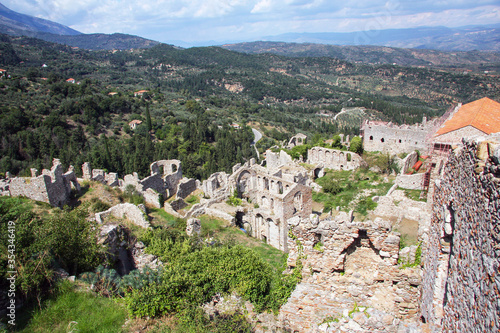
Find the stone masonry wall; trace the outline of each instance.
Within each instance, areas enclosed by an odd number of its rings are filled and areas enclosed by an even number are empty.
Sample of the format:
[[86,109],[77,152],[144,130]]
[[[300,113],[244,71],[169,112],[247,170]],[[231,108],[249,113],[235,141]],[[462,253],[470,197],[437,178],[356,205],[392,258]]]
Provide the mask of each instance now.
[[418,174],[408,175],[399,175],[396,177],[395,184],[402,188],[409,189],[417,190],[422,189],[424,177],[425,177],[425,173],[416,173]]
[[388,152],[394,154],[405,153],[409,153],[415,150],[426,151],[427,149],[426,137],[431,129],[430,123],[423,122],[422,124],[412,125],[414,126],[404,125],[399,126],[391,123],[373,122],[365,122],[362,127],[363,133],[363,146],[365,151],[375,151]]
[[354,170],[360,167],[364,163],[362,159],[358,154],[351,152],[325,148],[321,147],[312,147],[308,152],[308,163],[317,165],[322,164],[326,168],[334,170]]
[[[498,155],[498,143],[494,145],[483,142],[479,144],[467,142],[451,154],[440,179],[436,180],[430,238],[424,258],[425,261],[421,305],[423,318],[430,324],[435,325],[435,331],[456,332],[496,332],[500,331],[500,229],[500,189],[498,176],[500,175],[499,156],[487,157],[489,151]],[[478,155],[484,157],[479,160]]]
[[290,221],[290,236],[288,240],[289,256],[288,265],[294,267],[300,258],[303,267],[302,272],[303,279],[292,293],[286,304],[280,308],[279,318],[288,332],[418,332],[419,309],[418,305],[420,278],[420,268],[401,269],[397,267],[400,235],[392,232],[390,223],[379,219],[363,222],[352,222],[352,214],[341,213],[332,220],[319,221],[317,216],[304,221]]
[[460,144],[462,139],[463,138],[470,138],[480,136],[485,136],[485,133],[471,126],[467,126],[457,130],[446,133],[435,137],[433,141],[439,143]]
[[[50,170],[44,169],[42,171],[42,175],[35,177],[28,178],[20,177],[10,178],[8,183],[9,195],[14,196],[25,196],[31,199],[48,203],[53,206],[61,207],[68,202],[70,197],[72,186],[78,191],[80,190],[80,186],[77,180],[72,167],[65,173],[63,174],[62,165],[58,159],[54,159],[52,168]],[[36,170],[33,169],[31,174],[36,175]]]

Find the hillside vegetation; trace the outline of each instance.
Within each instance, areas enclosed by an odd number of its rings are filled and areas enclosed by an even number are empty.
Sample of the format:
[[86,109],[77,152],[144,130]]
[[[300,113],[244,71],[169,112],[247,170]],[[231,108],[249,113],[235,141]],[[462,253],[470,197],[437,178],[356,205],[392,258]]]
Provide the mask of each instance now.
[[[49,168],[52,158],[60,158],[65,166],[72,164],[77,166],[88,160],[94,168],[103,168],[123,174],[137,171],[142,176],[148,174],[148,164],[157,159],[181,159],[186,176],[202,179],[219,170],[229,171],[232,165],[256,156],[251,144],[253,137],[249,124],[261,130],[265,136],[258,146],[261,152],[299,132],[326,139],[338,133],[358,134],[360,124],[347,117],[332,118],[344,107],[365,107],[365,118],[410,124],[439,115],[457,101],[465,103],[483,97],[498,98],[500,89],[496,76],[488,74],[458,74],[444,70],[386,65],[355,64],[334,58],[291,58],[268,54],[253,55],[234,52],[216,47],[181,49],[162,44],[150,48],[124,51],[85,51],[26,37],[10,37],[3,35],[0,41],[0,67],[7,70],[7,75],[0,80],[2,94],[0,124],[3,137],[0,149],[0,171],[28,175],[30,167]],[[132,131],[127,124],[135,118],[143,123]],[[133,96],[138,90],[147,90],[142,96]],[[80,83],[67,83],[69,77]],[[234,128],[233,123],[239,124],[241,129]]]

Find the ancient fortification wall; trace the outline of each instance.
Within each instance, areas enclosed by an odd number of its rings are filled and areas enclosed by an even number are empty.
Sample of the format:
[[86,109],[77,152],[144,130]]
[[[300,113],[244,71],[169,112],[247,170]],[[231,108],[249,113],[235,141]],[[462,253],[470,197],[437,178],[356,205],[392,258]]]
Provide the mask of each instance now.
[[425,261],[421,305],[423,318],[434,327],[435,331],[460,332],[500,332],[500,254],[500,190],[499,143],[466,143],[451,154],[442,174],[442,178],[435,181],[435,191],[429,243],[424,257]]
[[415,150],[427,151],[428,147],[426,140],[426,138],[430,131],[433,127],[431,122],[427,123],[424,118],[423,124],[409,125],[403,125],[399,126],[391,123],[377,122],[365,122],[362,127],[363,135],[363,146],[365,151],[377,151],[386,152],[394,154],[405,153],[409,153]]

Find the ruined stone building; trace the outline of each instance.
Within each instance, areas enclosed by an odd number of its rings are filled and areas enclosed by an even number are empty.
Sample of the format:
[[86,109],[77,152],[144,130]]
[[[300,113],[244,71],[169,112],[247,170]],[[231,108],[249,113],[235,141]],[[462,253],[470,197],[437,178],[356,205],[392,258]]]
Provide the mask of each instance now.
[[363,139],[363,148],[367,151],[379,151],[394,154],[405,153],[409,153],[415,150],[427,151],[428,147],[426,140],[429,132],[433,127],[433,122],[427,122],[425,116],[421,124],[409,125],[397,125],[390,123],[379,121],[365,121],[361,128]]
[[285,179],[280,172],[275,173],[269,172],[269,170],[258,165],[250,167],[243,166],[230,177],[230,183],[233,183],[240,196],[255,204],[254,208],[250,208],[247,212],[240,212],[242,223],[247,223],[250,227],[249,234],[256,238],[264,240],[271,245],[283,251],[287,252],[287,248],[288,228],[287,221],[294,217],[303,218],[308,218],[312,211],[312,193],[310,187],[300,183]]
[[461,144],[462,138],[469,139],[500,132],[500,103],[485,97],[464,105],[460,104],[449,109],[441,118],[428,122],[424,116],[422,124],[408,125],[397,125],[380,121],[365,121],[361,127],[364,150],[387,152],[392,154],[407,153],[417,150],[425,153],[432,151],[437,152],[442,151],[447,153],[451,147]]
[[83,180],[90,180],[99,181],[110,186],[118,186],[124,191],[131,186],[137,191],[144,196],[146,203],[150,204],[160,209],[163,200],[175,195],[181,198],[185,198],[199,186],[194,179],[183,178],[181,163],[179,160],[162,160],[153,162],[150,166],[151,175],[141,180],[137,173],[125,175],[123,179],[118,179],[117,173],[107,173],[99,169],[91,169],[89,163],[85,163],[82,167],[83,175]]
[[308,150],[308,158],[307,162],[314,165],[318,168],[330,169],[335,170],[354,170],[360,167],[364,162],[361,157],[357,154],[352,152],[326,148],[320,147],[314,147]]
[[299,133],[290,138],[290,139],[288,143],[287,148],[290,149],[296,146],[306,144],[307,138],[307,137],[305,134]]
[[236,191],[238,196],[248,201],[250,205],[236,213],[236,225],[246,229],[251,236],[265,241],[270,245],[286,252],[287,248],[288,228],[287,221],[294,218],[308,218],[312,211],[312,192],[309,178],[305,169],[294,163],[289,155],[282,151],[275,153],[267,150],[266,157],[266,167],[254,163],[254,158],[243,165],[236,165],[231,176],[224,173],[217,173],[213,175],[203,183],[202,187],[206,196],[213,198],[219,197],[219,201],[223,200]]
[[59,159],[54,159],[51,170],[43,169],[40,176],[37,169],[31,169],[32,177],[20,177],[8,178],[4,180],[0,180],[0,195],[13,196],[24,196],[31,199],[48,203],[53,206],[58,207],[63,207],[70,199],[72,187],[79,192],[80,186],[77,180],[72,165],[65,174]]
[[279,318],[289,330],[297,332],[406,332],[399,329],[405,325],[418,326],[419,313],[417,302],[421,280],[418,268],[401,270],[397,266],[399,254],[400,234],[392,231],[390,223],[377,218],[375,221],[354,222],[351,215],[341,212],[337,216],[320,221],[316,218],[290,224],[289,251],[288,265],[294,267],[300,259],[303,270],[303,279],[292,293],[286,304],[280,310]]

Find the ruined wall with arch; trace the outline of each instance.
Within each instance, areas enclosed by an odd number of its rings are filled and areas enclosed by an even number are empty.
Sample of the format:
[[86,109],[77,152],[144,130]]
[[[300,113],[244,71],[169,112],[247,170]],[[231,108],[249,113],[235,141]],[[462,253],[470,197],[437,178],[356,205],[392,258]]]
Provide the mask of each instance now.
[[357,154],[352,152],[326,148],[320,147],[314,147],[308,150],[308,158],[307,163],[315,165],[321,165],[325,168],[336,170],[354,170],[360,167],[364,163],[361,157]]
[[280,177],[281,173],[271,174],[267,169],[257,165],[249,166],[247,165],[240,168],[230,176],[228,181],[231,193],[236,189],[239,197],[246,199],[255,206],[246,210],[242,218],[242,223],[248,223],[249,232],[252,236],[265,241],[272,246],[286,252],[287,250],[288,220],[295,217],[302,219],[308,218],[312,212],[312,191],[310,187],[305,185],[293,182]]

